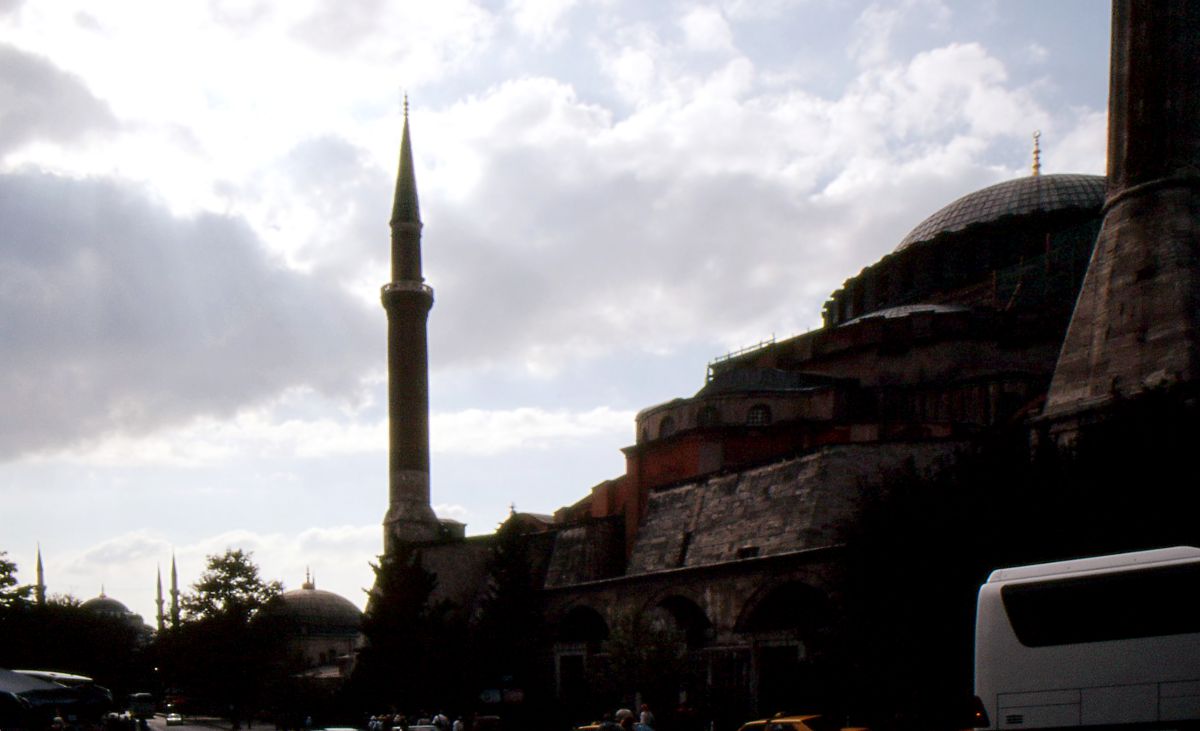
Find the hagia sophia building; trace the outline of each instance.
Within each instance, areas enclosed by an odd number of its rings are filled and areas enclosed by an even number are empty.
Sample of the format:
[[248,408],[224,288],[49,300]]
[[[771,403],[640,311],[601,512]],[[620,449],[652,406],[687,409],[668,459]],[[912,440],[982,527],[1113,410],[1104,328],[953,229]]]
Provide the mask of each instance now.
[[[508,523],[525,535],[550,640],[538,651],[560,701],[587,698],[590,666],[603,661],[607,639],[627,617],[652,617],[686,639],[688,666],[699,670],[681,695],[717,697],[746,715],[794,704],[795,683],[839,606],[835,577],[844,535],[868,498],[863,485],[902,464],[918,471],[953,460],[962,447],[1004,425],[1025,424],[1032,439],[1066,440],[1117,402],[1165,385],[1200,384],[1200,263],[1200,35],[1200,5],[1117,0],[1114,4],[1107,176],[1041,173],[1036,154],[1031,175],[973,192],[936,211],[898,242],[892,252],[848,279],[826,302],[821,329],[716,358],[695,394],[644,408],[636,416],[636,442],[624,448],[626,470],[549,515],[515,513]],[[486,588],[490,536],[464,537],[462,524],[435,518],[430,507],[426,325],[435,297],[421,270],[422,228],[406,114],[391,225],[392,279],[381,292],[388,323],[390,450],[389,505],[383,522],[385,554],[411,548],[438,578],[437,595],[471,612]]]
[[[1035,155],[1032,174],[975,191],[933,213],[897,243],[891,253],[846,280],[826,301],[820,329],[716,358],[696,392],[638,412],[634,443],[625,447],[626,472],[598,484],[550,515],[514,513],[508,523],[526,536],[549,639],[538,651],[560,700],[586,696],[589,669],[605,651],[605,641],[625,616],[653,616],[686,637],[688,664],[701,669],[693,694],[720,693],[747,714],[778,707],[838,604],[836,572],[843,535],[868,498],[862,487],[883,472],[908,464],[920,470],[951,460],[962,447],[1001,426],[1021,422],[1042,438],[1063,438],[1110,403],[1164,383],[1200,384],[1200,273],[1195,255],[1200,235],[1200,53],[1200,5],[1117,0],[1114,4],[1108,175],[1042,174]],[[422,226],[406,110],[391,221],[391,279],[380,292],[387,319],[389,390],[389,490],[383,529],[384,556],[412,548],[438,579],[436,595],[471,613],[482,599],[493,536],[465,536],[464,525],[435,517],[430,500],[427,327],[435,293],[421,271]],[[295,618],[313,666],[339,666],[358,648],[356,607],[309,582],[280,599]]]

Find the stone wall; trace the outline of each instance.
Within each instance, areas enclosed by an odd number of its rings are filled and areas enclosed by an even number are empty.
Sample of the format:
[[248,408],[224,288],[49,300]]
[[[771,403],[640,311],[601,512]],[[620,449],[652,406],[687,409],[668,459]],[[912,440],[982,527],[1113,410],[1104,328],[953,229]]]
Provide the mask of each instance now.
[[565,586],[609,578],[619,573],[624,559],[624,524],[620,515],[601,520],[591,521],[557,531],[546,575],[545,586],[549,588]]
[[874,481],[910,460],[919,471],[954,453],[956,442],[828,446],[808,455],[733,474],[722,475],[650,493],[646,513],[630,558],[628,574],[648,573],[672,568],[693,567],[817,548],[839,543],[842,527],[857,514],[863,486]]

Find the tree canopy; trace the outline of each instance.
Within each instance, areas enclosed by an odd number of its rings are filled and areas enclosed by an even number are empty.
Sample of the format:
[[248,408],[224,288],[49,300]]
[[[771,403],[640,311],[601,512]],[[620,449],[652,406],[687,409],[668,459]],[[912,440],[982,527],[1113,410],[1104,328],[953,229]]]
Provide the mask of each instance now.
[[6,551],[0,551],[0,609],[7,609],[21,606],[26,603],[32,590],[30,586],[20,586],[16,577],[17,569],[16,563],[8,560]]
[[189,620],[200,620],[232,615],[249,618],[268,601],[282,592],[282,584],[278,581],[265,582],[260,576],[258,567],[252,560],[252,552],[235,549],[227,549],[224,553],[207,556],[207,567],[197,582],[192,585],[193,591],[183,597],[183,607]]

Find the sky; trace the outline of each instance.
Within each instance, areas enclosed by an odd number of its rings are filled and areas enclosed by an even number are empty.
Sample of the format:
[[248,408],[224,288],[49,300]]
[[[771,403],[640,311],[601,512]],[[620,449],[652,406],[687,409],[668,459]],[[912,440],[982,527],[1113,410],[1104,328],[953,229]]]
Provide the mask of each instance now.
[[105,591],[153,624],[155,571],[176,557],[183,591],[199,578],[207,557],[233,547],[252,551],[264,577],[298,589],[309,566],[318,585],[364,605],[387,506],[386,325],[378,290],[389,278],[389,218],[402,124],[406,92],[422,215],[425,276],[437,293],[429,320],[433,505],[438,515],[467,523],[468,534],[489,533],[511,510],[551,513],[586,496],[593,484],[622,474],[637,410],[699,390],[709,360],[735,348],[816,328],[828,293],[891,250],[918,222],[966,192],[1029,173],[1032,132],[1041,130],[1043,172],[1104,173],[1109,7],[1099,0],[846,2],[830,0],[447,0],[407,3],[378,0],[113,0],[0,0],[0,546],[30,584],[40,544],[49,592],[87,599]]

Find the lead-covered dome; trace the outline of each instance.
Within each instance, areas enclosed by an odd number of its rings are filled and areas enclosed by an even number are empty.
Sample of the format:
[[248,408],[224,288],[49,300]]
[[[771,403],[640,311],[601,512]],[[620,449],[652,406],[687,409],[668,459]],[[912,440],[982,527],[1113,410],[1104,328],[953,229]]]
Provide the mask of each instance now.
[[347,599],[335,593],[316,589],[313,583],[305,582],[301,589],[286,592],[274,598],[265,605],[260,613],[260,618],[265,621],[279,622],[302,634],[311,635],[356,635],[359,631],[362,619],[362,611]]
[[1072,210],[1099,210],[1104,202],[1106,179],[1102,176],[1075,174],[1057,174],[1025,177],[1000,183],[968,194],[947,205],[926,219],[909,233],[896,248],[897,252],[919,243],[932,240],[944,234],[961,231],[976,225],[994,223],[1003,219]]
[[128,607],[121,602],[113,598],[106,596],[102,591],[100,595],[84,602],[79,606],[82,610],[98,614],[112,616],[125,617],[132,614]]

